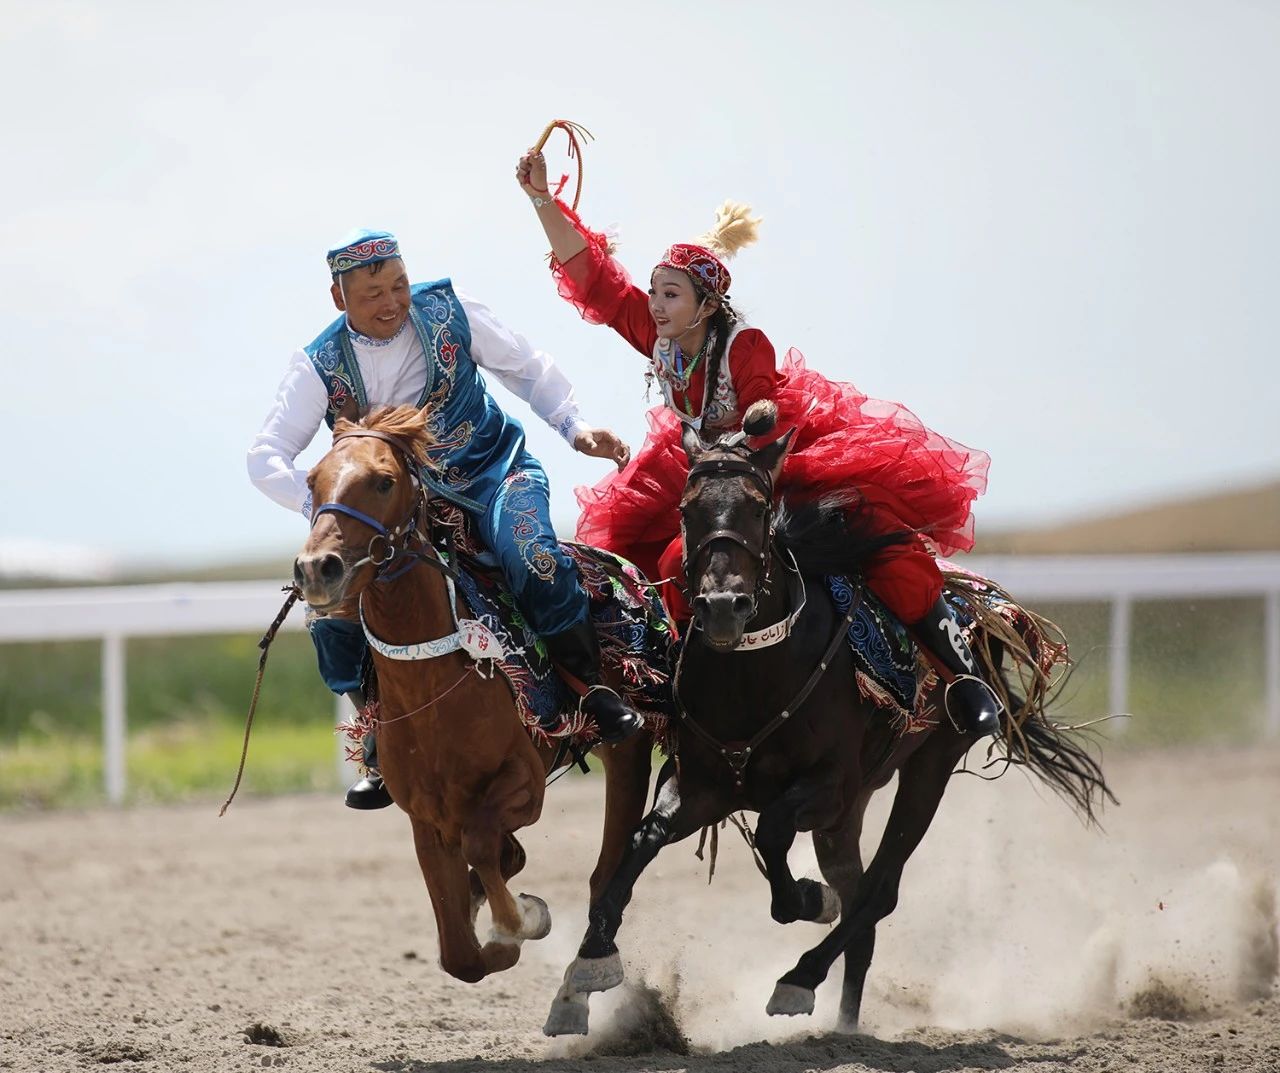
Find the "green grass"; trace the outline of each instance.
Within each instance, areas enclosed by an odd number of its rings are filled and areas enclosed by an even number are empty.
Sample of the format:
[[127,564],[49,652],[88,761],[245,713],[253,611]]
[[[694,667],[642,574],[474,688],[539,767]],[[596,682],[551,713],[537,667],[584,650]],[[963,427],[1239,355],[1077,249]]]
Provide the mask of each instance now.
[[[242,721],[251,697],[258,659],[257,634],[198,637],[132,639],[126,644],[126,704],[130,730],[139,730],[183,719],[226,718]],[[101,716],[101,646],[93,641],[0,645],[0,745],[28,732],[57,737],[98,734]],[[334,699],[319,678],[312,644],[305,632],[279,633],[271,649],[258,708],[259,719],[273,725],[307,726],[329,721]]]
[[[1200,743],[1236,743],[1256,740],[1263,726],[1262,600],[1143,602],[1134,608],[1129,720],[1102,728],[1110,749]],[[233,779],[258,658],[257,635],[132,640],[127,644],[128,780],[130,801],[164,800],[225,795]],[[94,643],[0,645],[0,808],[95,804],[102,801],[100,646]],[[337,788],[332,696],[319,680],[310,639],[301,632],[281,634],[273,645],[257,714],[244,793],[268,793]],[[1107,715],[1109,643],[1106,605],[1036,606],[1065,629],[1078,665],[1052,714],[1069,723]]]
[[[1241,743],[1256,739],[1264,727],[1263,600],[1151,601],[1136,604],[1133,610],[1128,710],[1132,718],[1108,724],[1101,730],[1111,744],[1138,747],[1195,744]],[[1077,664],[1053,713],[1064,721],[1085,721],[1109,714],[1109,608],[1105,605],[1038,605],[1037,609],[1064,628]]]
[[[222,722],[185,720],[130,735],[126,753],[128,800],[133,803],[201,798],[222,799],[232,787],[242,744],[242,728]],[[27,735],[0,748],[0,808],[32,808],[100,804],[103,799],[103,759],[100,739],[79,736],[64,738]],[[247,795],[338,789],[335,735],[327,724],[313,727],[255,725],[240,794]]]
[[[256,635],[130,639],[126,647],[127,781],[129,801],[170,800],[226,794],[234,777],[259,654]],[[97,804],[104,800],[101,743],[101,649],[97,643],[33,643],[0,646],[0,808]],[[310,638],[302,632],[279,634],[272,646],[258,707],[242,793],[268,793],[337,788],[334,698],[319,679]]]

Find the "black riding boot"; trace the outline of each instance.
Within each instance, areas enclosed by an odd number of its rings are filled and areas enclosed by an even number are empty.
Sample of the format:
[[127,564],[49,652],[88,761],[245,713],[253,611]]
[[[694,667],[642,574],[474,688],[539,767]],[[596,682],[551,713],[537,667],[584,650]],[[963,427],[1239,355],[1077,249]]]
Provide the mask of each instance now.
[[[376,737],[372,731],[364,735],[362,742],[364,761],[368,774],[352,785],[346,792],[345,803],[348,807],[361,810],[374,810],[391,806],[393,802],[378,771],[378,764],[376,750]],[[349,693],[348,696],[357,707],[362,707],[365,699],[357,693]]]
[[644,726],[641,717],[627,706],[614,690],[602,684],[601,678],[599,641],[594,628],[588,619],[570,629],[544,638],[549,656],[554,663],[586,686],[587,690],[580,703],[581,710],[594,719],[601,741],[610,744],[618,744],[636,733]]
[[945,688],[945,706],[953,721],[975,737],[999,734],[1003,709],[991,688],[979,677],[976,662],[945,600],[941,596],[926,617],[911,627],[914,637],[956,677]]

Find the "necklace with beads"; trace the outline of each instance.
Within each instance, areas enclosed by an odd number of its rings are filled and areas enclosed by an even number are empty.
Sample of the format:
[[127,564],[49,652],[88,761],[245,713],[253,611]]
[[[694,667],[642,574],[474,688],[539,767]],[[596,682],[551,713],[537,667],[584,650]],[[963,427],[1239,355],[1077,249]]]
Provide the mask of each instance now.
[[708,331],[702,345],[691,360],[686,360],[686,356],[679,344],[667,339],[659,340],[657,346],[657,360],[651,363],[651,369],[646,375],[647,386],[646,393],[647,399],[655,373],[668,387],[672,394],[679,393],[687,396],[690,381],[708,352],[714,345],[714,332]]

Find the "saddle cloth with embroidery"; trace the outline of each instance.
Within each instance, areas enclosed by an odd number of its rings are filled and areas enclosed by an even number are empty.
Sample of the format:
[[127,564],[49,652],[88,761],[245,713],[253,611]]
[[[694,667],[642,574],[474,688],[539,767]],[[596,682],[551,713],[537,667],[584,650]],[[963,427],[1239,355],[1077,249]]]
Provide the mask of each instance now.
[[[621,668],[623,697],[655,734],[661,736],[673,711],[670,689],[671,625],[659,596],[631,563],[608,552],[570,542],[561,542],[561,547],[577,563],[580,581],[588,597],[590,617],[599,638],[604,668]],[[450,528],[458,558],[459,591],[469,609],[469,616],[481,622],[501,644],[504,654],[493,662],[511,688],[521,719],[535,737],[560,739],[583,737],[588,721],[578,710],[578,696],[562,679],[549,660],[543,640],[527,625],[497,569],[487,567],[485,551],[472,535],[465,514],[448,504],[432,501],[436,524]]]
[[[914,733],[936,726],[942,714],[926,702],[926,695],[936,679],[934,670],[919,655],[918,648],[905,627],[870,590],[864,588],[861,601],[847,635],[861,694],[891,712],[902,733]],[[939,565],[946,574],[962,576],[968,594],[945,586],[943,594],[967,640],[972,644],[975,615],[969,599],[980,599],[986,613],[996,613],[1024,637],[1037,636],[1022,608],[987,579],[939,559]],[[825,580],[837,613],[845,615],[855,594],[855,584],[847,577],[828,576]],[[1065,653],[1049,648],[1037,654],[1046,671],[1066,657]]]

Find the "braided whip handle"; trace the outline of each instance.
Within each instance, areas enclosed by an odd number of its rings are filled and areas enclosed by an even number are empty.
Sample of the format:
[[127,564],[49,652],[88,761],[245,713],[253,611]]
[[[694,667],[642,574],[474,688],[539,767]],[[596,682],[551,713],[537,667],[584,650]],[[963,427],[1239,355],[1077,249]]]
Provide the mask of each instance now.
[[[583,185],[584,171],[582,145],[584,141],[594,140],[590,132],[579,124],[563,119],[556,119],[548,124],[533,147],[534,154],[541,152],[554,131],[559,128],[566,133],[569,144],[569,159],[577,158],[577,182],[571,208],[576,212],[580,199]],[[558,197],[570,178],[565,174],[561,178],[554,195]]]

